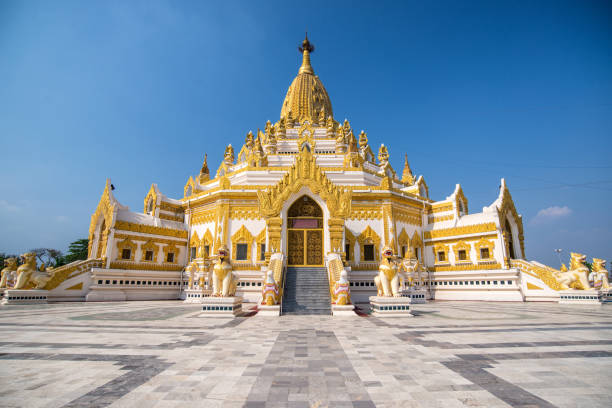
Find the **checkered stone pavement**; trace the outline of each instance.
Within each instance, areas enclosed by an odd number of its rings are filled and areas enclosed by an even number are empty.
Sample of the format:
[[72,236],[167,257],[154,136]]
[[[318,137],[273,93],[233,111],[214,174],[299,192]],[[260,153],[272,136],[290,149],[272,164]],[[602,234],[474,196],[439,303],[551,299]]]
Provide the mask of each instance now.
[[[611,407],[612,395],[607,388],[612,371],[612,305],[574,305],[473,302],[436,302],[414,306],[414,318],[378,318],[368,315],[343,317],[313,316],[266,317],[251,313],[235,318],[202,316],[200,306],[171,301],[160,302],[74,303],[27,306],[3,306],[0,310],[0,407],[18,407],[318,407]],[[255,305],[245,305],[244,310],[252,310]]]

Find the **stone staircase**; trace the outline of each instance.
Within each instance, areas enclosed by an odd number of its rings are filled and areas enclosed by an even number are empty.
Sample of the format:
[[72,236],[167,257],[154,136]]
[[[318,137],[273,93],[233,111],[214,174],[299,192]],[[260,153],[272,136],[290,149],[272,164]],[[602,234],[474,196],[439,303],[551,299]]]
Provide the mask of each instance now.
[[284,294],[282,304],[282,315],[331,315],[331,302],[327,272],[326,267],[287,267]]

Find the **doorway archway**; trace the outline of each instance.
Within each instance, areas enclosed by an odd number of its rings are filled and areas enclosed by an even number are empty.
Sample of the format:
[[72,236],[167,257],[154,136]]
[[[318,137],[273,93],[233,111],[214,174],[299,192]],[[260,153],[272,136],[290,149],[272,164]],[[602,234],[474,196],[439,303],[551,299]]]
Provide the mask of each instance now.
[[299,198],[292,204],[287,213],[287,257],[289,266],[323,266],[323,212],[321,208],[311,197],[304,195]]

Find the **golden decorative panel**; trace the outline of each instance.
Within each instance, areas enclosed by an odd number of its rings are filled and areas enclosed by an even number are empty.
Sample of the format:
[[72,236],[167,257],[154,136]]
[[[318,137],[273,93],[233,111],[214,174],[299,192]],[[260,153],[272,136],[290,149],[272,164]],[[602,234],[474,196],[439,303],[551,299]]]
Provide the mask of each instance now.
[[288,230],[288,265],[304,265],[304,234],[302,230]]
[[230,218],[237,220],[245,219],[252,220],[256,219],[260,219],[260,215],[257,207],[240,207],[232,206],[230,209]]
[[115,230],[131,231],[135,232],[151,234],[174,237],[187,239],[188,234],[186,230],[176,230],[168,228],[159,227],[139,224],[132,223],[124,221],[117,221],[115,224]]
[[351,209],[350,215],[348,218],[357,220],[361,220],[382,219],[382,211],[380,208],[372,207],[356,207]]
[[162,264],[140,263],[119,261],[115,261],[110,263],[110,269],[116,269],[139,270],[166,271],[181,271],[183,268],[183,266],[178,264],[167,264],[169,263]]
[[471,264],[466,264],[442,266],[437,266],[429,267],[428,269],[433,272],[454,271],[479,270],[491,270],[502,269],[501,264],[497,263],[488,264],[478,264],[477,265]]
[[307,258],[307,265],[319,265],[323,264],[323,230],[307,230],[306,232],[307,240],[306,244]]
[[447,237],[452,236],[457,236],[471,234],[488,232],[492,232],[496,231],[495,223],[491,222],[492,223],[487,223],[471,225],[467,226],[443,229],[430,231],[425,231],[424,235],[426,240],[431,239]]
[[325,201],[331,217],[345,218],[351,213],[351,192],[335,185],[330,181],[316,164],[315,156],[305,147],[297,156],[294,164],[285,176],[275,185],[258,191],[259,209],[262,216],[269,218],[278,216],[285,201],[293,194],[299,191],[304,186],[308,187],[313,194],[317,194]]

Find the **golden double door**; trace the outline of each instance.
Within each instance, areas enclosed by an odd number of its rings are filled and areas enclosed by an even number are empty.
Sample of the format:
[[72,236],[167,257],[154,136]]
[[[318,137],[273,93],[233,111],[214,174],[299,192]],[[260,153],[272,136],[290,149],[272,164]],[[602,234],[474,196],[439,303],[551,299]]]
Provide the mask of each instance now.
[[323,266],[323,233],[322,229],[288,229],[288,265],[293,266]]

